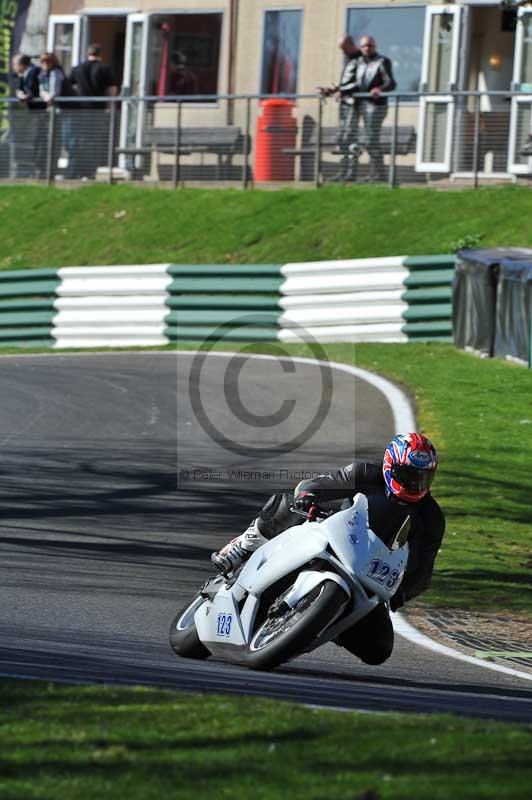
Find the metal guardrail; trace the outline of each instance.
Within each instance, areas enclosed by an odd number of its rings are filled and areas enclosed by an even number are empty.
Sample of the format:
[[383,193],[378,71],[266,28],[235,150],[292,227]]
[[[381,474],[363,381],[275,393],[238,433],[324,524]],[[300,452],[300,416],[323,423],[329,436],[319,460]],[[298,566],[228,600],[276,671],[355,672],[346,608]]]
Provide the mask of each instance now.
[[373,115],[369,95],[360,94],[350,120],[339,125],[339,104],[315,94],[273,96],[227,95],[172,97],[63,98],[52,106],[28,108],[15,99],[0,100],[0,180],[77,181],[81,180],[167,182],[176,187],[193,183],[227,183],[245,188],[262,183],[299,183],[318,187],[329,182],[386,182],[390,187],[462,179],[477,188],[481,180],[532,178],[532,96],[522,92],[470,92],[390,94],[387,107]]

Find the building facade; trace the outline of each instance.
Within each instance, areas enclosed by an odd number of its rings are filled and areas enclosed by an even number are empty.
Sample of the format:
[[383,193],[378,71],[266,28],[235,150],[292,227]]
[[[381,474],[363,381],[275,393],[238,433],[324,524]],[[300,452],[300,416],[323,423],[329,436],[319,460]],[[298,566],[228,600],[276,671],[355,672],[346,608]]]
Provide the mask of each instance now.
[[[525,146],[532,131],[532,6],[512,7],[493,2],[472,0],[448,5],[396,2],[356,2],[343,0],[213,0],[133,0],[117,8],[115,0],[50,0],[47,49],[54,50],[67,70],[83,58],[89,42],[102,43],[104,60],[112,66],[125,95],[194,95],[186,114],[197,124],[218,125],[243,121],[243,106],[213,99],[213,95],[242,94],[315,94],[317,86],[336,82],[342,67],[342,55],[336,41],[346,31],[358,38],[365,33],[375,36],[379,50],[392,60],[401,98],[401,122],[416,124],[417,136],[416,171],[458,175],[470,169],[463,156],[479,118],[483,134],[482,152],[478,155],[481,173],[494,176],[531,175],[532,161]],[[502,92],[496,96],[485,95],[479,100],[454,97],[452,91]],[[171,103],[161,104],[160,118],[163,123],[171,120]],[[123,141],[135,126],[123,116]],[[331,123],[337,114],[332,102],[326,112]],[[420,100],[406,94],[420,90],[426,93]],[[512,98],[503,92],[518,92]]]

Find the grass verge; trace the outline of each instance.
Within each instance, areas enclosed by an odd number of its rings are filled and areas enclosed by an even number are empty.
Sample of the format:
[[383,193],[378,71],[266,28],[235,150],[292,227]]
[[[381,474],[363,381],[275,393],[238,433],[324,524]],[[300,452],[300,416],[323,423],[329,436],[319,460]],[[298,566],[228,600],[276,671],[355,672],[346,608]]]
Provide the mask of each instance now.
[[532,778],[530,751],[532,727],[480,721],[442,715],[364,714],[316,710],[285,702],[189,694],[150,689],[70,686],[5,680],[0,683],[0,794],[4,800],[47,800],[64,796],[71,800],[96,800],[106,796],[145,800],[227,797],[273,800],[288,796],[294,800],[371,798],[378,800],[435,800],[451,798],[529,800]]
[[[526,187],[484,187],[475,191],[402,188],[394,191],[382,186],[329,186],[319,190],[239,191],[187,189],[176,191],[130,186],[97,185],[69,190],[39,186],[0,186],[0,268],[162,263],[283,263],[288,261],[447,253],[467,239],[469,246],[532,246],[532,192]],[[20,227],[20,218],[31,219],[31,237]]]

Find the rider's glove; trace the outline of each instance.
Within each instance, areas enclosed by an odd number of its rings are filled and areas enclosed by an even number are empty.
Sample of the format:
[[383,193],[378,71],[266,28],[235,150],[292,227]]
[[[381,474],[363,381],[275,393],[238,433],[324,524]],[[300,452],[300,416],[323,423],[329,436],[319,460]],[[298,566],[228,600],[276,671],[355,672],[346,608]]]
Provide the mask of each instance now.
[[312,505],[317,505],[317,498],[315,494],[305,491],[301,491],[295,496],[294,501],[294,505],[297,510],[301,511],[308,512]]
[[391,611],[394,612],[403,606],[406,601],[403,593],[400,588],[392,597],[389,603]]

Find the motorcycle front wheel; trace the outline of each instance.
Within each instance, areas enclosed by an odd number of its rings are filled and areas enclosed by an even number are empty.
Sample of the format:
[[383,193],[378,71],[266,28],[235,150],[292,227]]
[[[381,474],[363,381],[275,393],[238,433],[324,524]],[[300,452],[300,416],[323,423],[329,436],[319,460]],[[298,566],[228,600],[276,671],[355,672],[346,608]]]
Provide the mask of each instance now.
[[335,582],[326,580],[302,598],[293,609],[279,599],[274,605],[279,608],[273,614],[271,609],[267,617],[254,632],[249,645],[245,660],[247,667],[258,670],[268,670],[276,667],[297,655],[334,619],[348,598],[343,589]]
[[171,624],[169,632],[169,638],[170,646],[176,654],[182,657],[196,659],[205,659],[210,656],[210,652],[202,643],[199,639],[194,621],[194,616],[197,610],[206,600],[201,595],[197,595],[192,602],[188,602],[178,611]]

